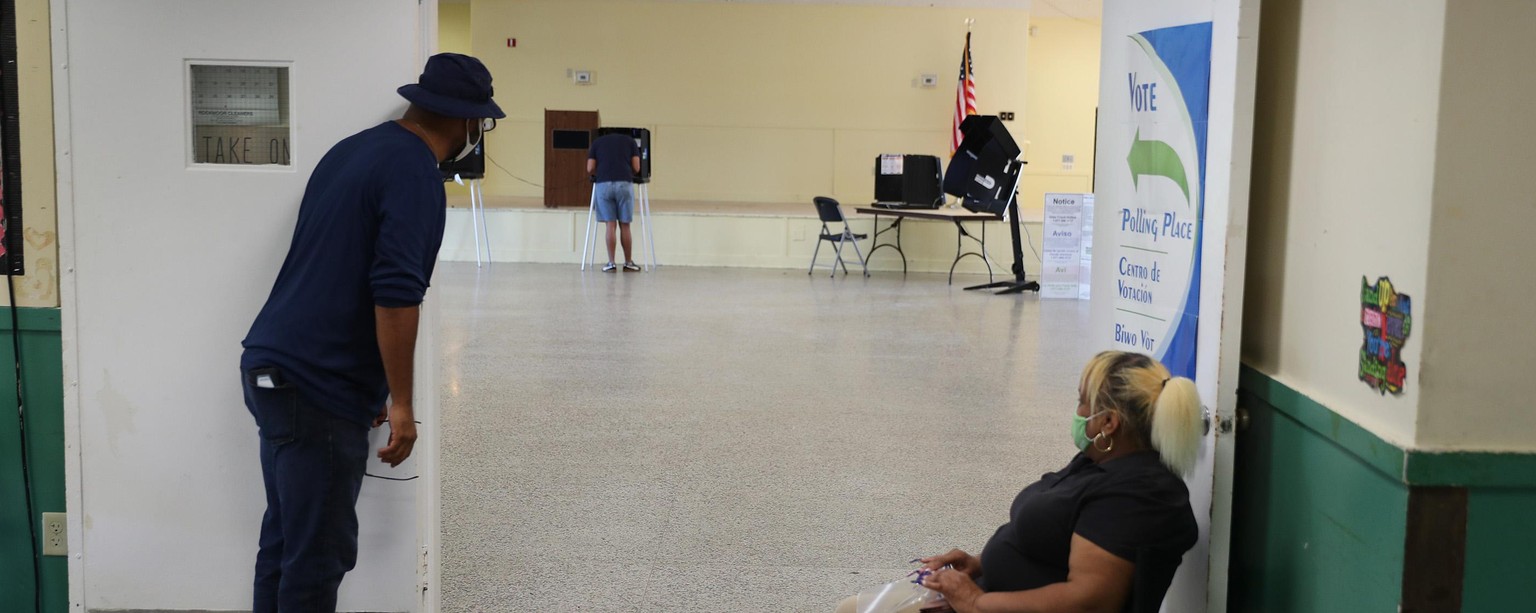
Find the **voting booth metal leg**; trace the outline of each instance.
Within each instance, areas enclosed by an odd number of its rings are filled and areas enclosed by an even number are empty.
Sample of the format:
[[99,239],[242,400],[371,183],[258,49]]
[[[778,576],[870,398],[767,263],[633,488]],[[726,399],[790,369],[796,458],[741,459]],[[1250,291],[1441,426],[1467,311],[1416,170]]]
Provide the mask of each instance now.
[[469,192],[470,213],[471,219],[477,267],[482,266],[481,255],[480,234],[478,224],[478,218],[475,211],[476,207],[475,203],[473,181],[470,181],[467,185]]
[[[488,235],[488,231],[485,227],[483,196],[480,179],[473,179],[468,182],[470,201],[470,211],[472,222],[472,230],[474,234],[477,267],[483,266],[484,262],[489,262],[490,258]],[[484,252],[484,257],[482,260],[482,248]]]
[[483,186],[483,180],[479,179],[474,179],[473,184],[474,188],[473,193],[473,200],[476,204],[478,209],[479,222],[479,226],[484,242],[485,261],[488,264],[492,262],[492,255],[490,247],[488,221],[487,217]]
[[634,213],[638,220],[640,230],[637,238],[639,262],[644,268],[649,269],[648,251],[651,247],[646,236],[646,228],[648,228],[648,222],[645,205],[645,183],[632,183],[632,197]]
[[640,210],[642,239],[644,248],[642,252],[642,262],[648,270],[653,270],[659,267],[655,248],[653,227],[649,195],[649,183],[644,183],[636,183],[637,205]]
[[[638,215],[640,225],[639,248],[640,262],[649,270],[659,267],[654,244],[654,234],[652,226],[648,184],[638,183],[633,186],[634,206]],[[597,243],[601,241],[601,223],[597,222],[595,216],[595,191],[590,201],[585,233],[581,270],[585,271],[590,263],[595,267],[596,259]]]
[[595,187],[589,201],[589,212],[585,227],[586,233],[586,237],[584,241],[581,264],[580,270],[585,271],[590,263],[592,263],[594,246],[595,220]]

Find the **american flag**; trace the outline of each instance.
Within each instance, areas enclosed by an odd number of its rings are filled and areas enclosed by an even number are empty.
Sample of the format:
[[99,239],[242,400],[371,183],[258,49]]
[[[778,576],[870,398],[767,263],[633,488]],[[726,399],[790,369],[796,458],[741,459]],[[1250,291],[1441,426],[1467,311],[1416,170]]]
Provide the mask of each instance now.
[[976,97],[976,89],[972,67],[970,44],[970,34],[968,31],[958,78],[956,105],[953,120],[951,155],[958,149],[963,138],[960,126],[966,117],[977,114]]

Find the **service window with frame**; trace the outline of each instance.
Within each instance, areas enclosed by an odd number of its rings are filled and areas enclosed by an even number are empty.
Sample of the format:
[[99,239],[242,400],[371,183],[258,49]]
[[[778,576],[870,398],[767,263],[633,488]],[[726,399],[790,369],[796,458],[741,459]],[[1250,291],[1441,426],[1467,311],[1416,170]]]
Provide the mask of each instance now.
[[289,80],[291,66],[287,63],[188,60],[187,65],[189,132],[189,163],[195,167],[247,167],[292,168],[292,133]]

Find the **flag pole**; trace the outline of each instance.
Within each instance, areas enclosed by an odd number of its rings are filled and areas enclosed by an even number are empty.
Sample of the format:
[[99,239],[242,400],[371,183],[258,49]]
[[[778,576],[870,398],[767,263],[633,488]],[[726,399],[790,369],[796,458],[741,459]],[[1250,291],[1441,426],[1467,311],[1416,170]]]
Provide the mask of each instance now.
[[970,37],[975,19],[973,18],[967,18],[966,21],[967,30],[966,47],[966,59],[964,69],[967,76],[971,73],[970,59],[970,53],[969,49],[970,45]]
[[[966,40],[962,58],[961,75],[961,83],[960,87],[962,91],[957,95],[961,98],[956,102],[963,108],[964,102],[964,95],[963,90],[966,82],[969,80],[971,68],[970,63],[970,40],[972,32],[972,27],[975,21],[975,18],[966,18],[963,20],[967,29]],[[956,197],[954,201],[949,203],[948,207],[952,209],[958,208],[964,197]],[[951,149],[951,159],[955,155],[956,149]]]

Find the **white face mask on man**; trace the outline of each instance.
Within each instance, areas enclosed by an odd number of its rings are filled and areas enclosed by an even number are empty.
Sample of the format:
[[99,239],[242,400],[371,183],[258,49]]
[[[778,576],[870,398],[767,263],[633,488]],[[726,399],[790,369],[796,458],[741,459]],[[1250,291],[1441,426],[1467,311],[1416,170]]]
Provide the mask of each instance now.
[[471,125],[467,120],[465,125],[466,135],[466,142],[463,148],[451,161],[456,162],[463,160],[465,158],[479,146],[486,130],[485,123],[493,120],[478,120],[479,126],[479,130],[474,130]]

